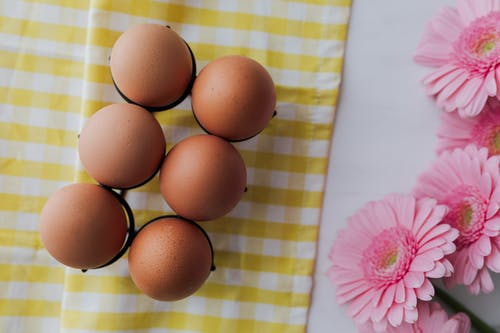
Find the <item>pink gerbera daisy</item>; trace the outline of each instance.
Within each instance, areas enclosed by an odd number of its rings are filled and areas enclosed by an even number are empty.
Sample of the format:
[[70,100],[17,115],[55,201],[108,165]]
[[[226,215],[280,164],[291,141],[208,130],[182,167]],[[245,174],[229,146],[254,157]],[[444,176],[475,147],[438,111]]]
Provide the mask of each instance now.
[[490,98],[487,102],[481,114],[473,118],[463,119],[454,113],[442,113],[441,118],[441,125],[438,131],[438,139],[437,152],[440,153],[447,150],[452,150],[456,148],[464,148],[470,144],[474,144],[479,147],[486,147],[491,155],[500,155],[500,101],[495,98]]
[[445,256],[455,251],[454,241],[458,235],[458,231],[450,226],[441,222],[447,210],[445,206],[438,205],[434,199],[417,200],[411,195],[389,195],[382,200],[369,202],[359,211],[348,219],[348,227],[340,231],[330,253],[332,265],[328,273],[330,278],[337,286],[336,296],[339,304],[348,304],[347,312],[358,325],[371,324],[377,332],[385,331],[387,324],[395,327],[405,323],[413,323],[418,319],[417,299],[429,301],[434,294],[434,289],[428,278],[439,278],[452,275],[453,267]]
[[476,115],[481,111],[489,96],[500,96],[500,23],[500,0],[456,0],[456,8],[444,7],[426,27],[414,59],[419,63],[437,68],[431,74],[424,78],[427,93],[436,96],[438,105],[447,111],[458,110],[460,117],[471,117]]
[[455,243],[458,250],[448,257],[455,269],[455,273],[450,277],[445,278],[445,282],[449,288],[459,283],[467,286],[471,293],[477,294],[481,291],[486,293],[491,292],[494,288],[488,269],[500,273],[500,194],[499,157],[495,156],[488,157],[488,152],[486,148],[478,149],[472,144],[463,149],[456,149],[451,152],[443,152],[431,167],[421,175],[414,192],[417,197],[431,197],[436,199],[439,204],[447,205],[449,211],[442,221],[459,230],[460,234]]
[[[391,327],[387,327],[386,333],[465,333],[470,333],[471,323],[469,317],[463,313],[458,313],[449,318],[447,313],[442,308],[438,302],[419,302],[417,308],[419,316],[417,321],[412,324],[404,323],[400,326],[396,328]],[[366,324],[359,327],[359,333],[375,333],[371,325]]]

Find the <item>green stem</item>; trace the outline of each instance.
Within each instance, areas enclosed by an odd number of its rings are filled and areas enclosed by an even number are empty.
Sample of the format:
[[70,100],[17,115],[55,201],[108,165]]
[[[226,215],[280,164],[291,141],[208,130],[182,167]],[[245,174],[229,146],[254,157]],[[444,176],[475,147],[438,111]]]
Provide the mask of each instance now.
[[470,318],[472,326],[478,330],[478,332],[485,333],[498,333],[498,331],[493,328],[476,315],[469,309],[459,302],[449,294],[442,289],[434,285],[435,291],[436,296],[449,306],[456,312],[462,312],[466,314]]

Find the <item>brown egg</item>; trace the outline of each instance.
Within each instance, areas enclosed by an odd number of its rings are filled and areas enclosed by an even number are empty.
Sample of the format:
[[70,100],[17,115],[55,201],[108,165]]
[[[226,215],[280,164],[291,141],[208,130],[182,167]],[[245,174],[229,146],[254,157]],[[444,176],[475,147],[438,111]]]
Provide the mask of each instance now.
[[240,154],[230,143],[218,137],[211,135],[196,135],[183,140],[174,146],[167,155],[160,170],[160,188],[163,196],[170,207],[178,214],[191,220],[202,221],[214,219],[225,215],[235,207],[243,195],[246,185],[246,167]]
[[111,52],[110,65],[113,80],[118,90],[128,101],[142,106],[163,109],[182,98],[191,83],[196,70],[192,55],[187,45],[179,35],[168,27],[156,24],[144,24],[134,26],[123,33],[116,41]]
[[141,107],[131,104],[112,104],[101,109],[88,119],[80,134],[78,148],[81,161],[90,176],[102,184],[115,188],[130,188],[141,184],[146,181],[156,173],[165,155],[165,138],[161,127],[153,115]]
[[209,276],[212,264],[212,251],[208,238],[201,229],[192,222],[176,217],[162,217],[146,225],[138,232],[131,245],[128,257],[129,269],[133,282],[145,294],[155,299],[165,301],[172,301],[184,298],[192,294],[198,290]]
[[201,127],[210,133],[232,141],[244,140],[257,134],[266,127],[273,116],[276,104],[275,88],[271,77],[264,67],[254,60],[243,56],[225,56],[212,61],[201,70],[193,86],[191,95],[193,112]]
[[120,203],[109,191],[95,184],[72,184],[64,187],[52,194],[41,211],[39,228],[41,239],[48,252],[58,261],[65,265],[75,268],[83,269],[94,268],[106,264],[120,251],[125,240],[127,232],[127,221],[125,213]]

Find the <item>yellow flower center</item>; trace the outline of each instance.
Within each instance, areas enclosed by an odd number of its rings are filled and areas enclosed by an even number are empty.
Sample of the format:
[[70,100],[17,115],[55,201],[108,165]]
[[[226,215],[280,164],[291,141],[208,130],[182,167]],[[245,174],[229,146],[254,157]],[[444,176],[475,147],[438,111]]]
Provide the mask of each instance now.
[[461,221],[459,222],[463,228],[469,227],[471,225],[473,213],[474,212],[470,205],[466,204],[461,208]]
[[397,249],[392,249],[392,250],[387,252],[381,259],[381,261],[380,266],[386,269],[390,267],[395,264],[398,258],[398,253]]
[[495,152],[496,152],[500,151],[500,132],[496,132],[493,138],[492,142],[495,149],[494,148]]
[[476,48],[476,51],[478,54],[485,55],[495,49],[498,40],[497,40],[496,36],[492,35],[488,36],[479,42]]

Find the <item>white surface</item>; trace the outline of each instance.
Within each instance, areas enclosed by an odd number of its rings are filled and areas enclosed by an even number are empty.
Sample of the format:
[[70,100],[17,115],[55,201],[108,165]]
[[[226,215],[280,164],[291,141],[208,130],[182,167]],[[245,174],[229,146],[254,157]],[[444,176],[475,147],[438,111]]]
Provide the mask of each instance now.
[[[344,228],[346,219],[368,201],[377,200],[390,193],[409,193],[413,187],[419,174],[424,171],[433,159],[436,140],[435,134],[439,124],[439,111],[432,100],[425,95],[420,80],[430,70],[413,62],[413,55],[426,22],[434,16],[438,9],[446,5],[454,5],[454,0],[353,0],[353,5],[348,35],[343,78],[333,137],[323,213],[321,224],[313,294],[308,327],[308,333],[356,332],[352,320],[345,315],[345,308],[337,305],[335,301],[335,289],[326,275],[329,265],[328,252],[336,237],[337,230]],[[496,325],[500,325],[500,273],[493,278],[498,290],[489,295],[471,296],[461,287],[451,292],[488,322]]]

